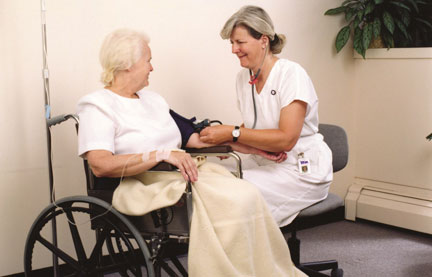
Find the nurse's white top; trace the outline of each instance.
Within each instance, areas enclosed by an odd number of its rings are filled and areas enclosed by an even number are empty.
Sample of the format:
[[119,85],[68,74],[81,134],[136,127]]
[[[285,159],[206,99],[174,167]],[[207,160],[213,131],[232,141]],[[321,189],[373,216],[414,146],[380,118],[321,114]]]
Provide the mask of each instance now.
[[[305,123],[301,132],[301,137],[305,136],[312,135],[318,132],[318,99],[311,81],[304,69],[298,64],[288,60],[280,59],[274,65],[260,94],[254,90],[254,94],[257,108],[257,120],[256,129],[278,129],[280,114],[281,109],[295,100],[300,100],[307,103],[307,109]],[[254,111],[251,90],[249,71],[245,69],[238,74],[237,81],[237,86],[238,106],[242,114],[244,124],[246,128],[251,128],[254,121]]]
[[102,89],[85,96],[79,100],[77,107],[77,113],[80,119],[79,134],[79,156],[91,150],[107,150],[114,154],[126,154],[141,153],[151,151],[158,149],[176,149],[181,147],[181,134],[175,122],[170,115],[169,110],[169,106],[161,96],[155,92],[144,90],[137,92],[139,99],[135,99],[123,97],[107,89]]
[[[295,100],[299,100],[307,103],[306,115],[300,137],[291,151],[287,152],[288,156],[287,160],[280,165],[255,155],[251,156],[255,164],[251,166],[247,165],[244,173],[245,179],[257,185],[263,193],[275,218],[281,226],[290,222],[300,210],[327,197],[328,187],[332,178],[332,159],[330,150],[323,140],[322,135],[318,133],[318,99],[312,82],[304,69],[297,63],[284,59],[279,59],[274,65],[260,94],[254,90],[257,114],[257,121],[255,129],[278,129],[281,109],[287,106]],[[237,94],[238,106],[240,110],[245,128],[252,128],[254,120],[254,111],[249,72],[246,68],[239,72],[237,79]],[[298,161],[300,153],[304,153],[304,157],[310,161],[310,173],[304,174],[299,172]]]

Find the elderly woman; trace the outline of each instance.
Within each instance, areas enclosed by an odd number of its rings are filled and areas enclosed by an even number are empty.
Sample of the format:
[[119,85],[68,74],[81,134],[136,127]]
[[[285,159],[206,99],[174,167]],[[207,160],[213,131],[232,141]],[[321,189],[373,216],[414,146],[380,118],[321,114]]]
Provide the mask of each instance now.
[[237,56],[243,69],[238,73],[236,86],[238,105],[244,122],[239,126],[215,126],[204,129],[200,134],[202,142],[215,144],[234,141],[266,151],[275,152],[285,151],[289,157],[279,164],[252,154],[245,164],[243,174],[244,178],[255,185],[261,192],[279,226],[287,225],[293,220],[300,210],[326,198],[332,178],[332,156],[331,151],[323,140],[322,135],[318,133],[318,99],[311,81],[305,70],[298,64],[288,60],[279,58],[275,55],[280,53],[285,44],[286,39],[284,35],[275,33],[271,18],[262,8],[254,6],[245,6],[229,18],[221,32],[221,38],[230,40],[233,54]]
[[[181,142],[181,136],[176,124],[170,115],[168,105],[158,93],[142,89],[149,84],[149,75],[153,70],[151,63],[151,51],[148,45],[148,39],[144,34],[131,30],[122,29],[109,34],[103,43],[100,53],[100,59],[103,69],[102,80],[106,87],[81,98],[78,104],[78,113],[80,117],[79,142],[79,154],[87,159],[95,175],[112,177],[133,176],[122,181],[114,193],[113,202],[114,207],[125,214],[136,215],[144,214],[159,207],[176,203],[180,198],[185,188],[185,180],[192,181],[193,204],[194,210],[191,226],[188,265],[190,276],[293,276],[304,275],[291,264],[289,250],[260,193],[254,186],[240,179],[235,178],[224,168],[208,162],[198,166],[190,156],[179,149]],[[171,173],[155,175],[146,171],[163,160],[178,167],[181,173]],[[188,142],[188,147],[203,146],[196,135],[192,135]]]

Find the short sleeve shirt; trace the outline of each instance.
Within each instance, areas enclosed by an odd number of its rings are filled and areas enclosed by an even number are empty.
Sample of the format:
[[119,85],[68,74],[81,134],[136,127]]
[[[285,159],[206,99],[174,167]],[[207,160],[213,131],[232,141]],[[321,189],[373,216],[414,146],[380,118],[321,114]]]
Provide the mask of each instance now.
[[77,113],[80,119],[79,136],[79,155],[81,156],[91,150],[106,150],[116,154],[128,154],[139,153],[161,149],[176,149],[180,147],[181,143],[181,136],[176,124],[169,113],[169,107],[165,100],[158,94],[152,91],[142,90],[137,93],[140,99],[125,98],[107,89],[103,89],[82,97],[77,106]]
[[[279,59],[274,65],[260,94],[254,90],[254,95],[256,104],[257,118],[256,129],[278,129],[281,109],[285,107],[294,101],[299,100],[307,103],[307,109],[304,124],[301,133],[301,137],[315,134],[318,130],[318,99],[312,82],[304,69],[297,63],[284,59]],[[243,69],[238,74],[236,82],[238,106],[243,118],[243,122],[246,128],[252,128],[254,120],[254,108],[251,87],[249,83],[250,78],[248,69]]]

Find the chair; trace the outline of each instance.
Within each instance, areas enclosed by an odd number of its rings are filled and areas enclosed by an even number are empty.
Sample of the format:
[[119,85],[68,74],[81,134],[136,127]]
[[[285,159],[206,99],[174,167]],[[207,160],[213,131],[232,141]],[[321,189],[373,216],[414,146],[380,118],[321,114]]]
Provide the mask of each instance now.
[[[342,199],[335,194],[329,193],[326,199],[302,210],[293,222],[288,225],[281,228],[281,230],[284,234],[291,233],[291,237],[287,240],[290,250],[293,263],[301,270],[309,276],[329,276],[319,272],[331,269],[331,277],[339,277],[343,276],[343,270],[338,267],[338,262],[335,260],[301,263],[300,260],[300,241],[297,237],[297,231],[300,230],[326,224],[344,219],[344,204]],[[346,166],[348,159],[348,145],[347,136],[343,128],[335,125],[325,124],[319,124],[319,132],[324,136],[324,140],[332,151],[333,157],[333,172],[341,171]]]

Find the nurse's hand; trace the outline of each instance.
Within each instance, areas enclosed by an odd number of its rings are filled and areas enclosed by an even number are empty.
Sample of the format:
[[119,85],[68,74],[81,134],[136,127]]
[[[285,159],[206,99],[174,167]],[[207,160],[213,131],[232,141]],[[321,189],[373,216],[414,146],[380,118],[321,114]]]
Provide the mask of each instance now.
[[225,125],[216,125],[218,126],[213,126],[207,127],[200,132],[200,140],[205,143],[216,144],[220,144],[226,142],[232,141],[232,132],[234,128],[233,126]]
[[180,171],[183,177],[186,181],[196,182],[198,179],[198,171],[197,166],[194,161],[190,155],[190,154],[182,152],[172,151],[167,159],[164,159],[164,161],[169,163],[177,167]]

